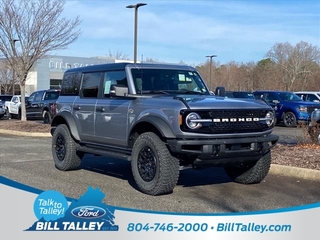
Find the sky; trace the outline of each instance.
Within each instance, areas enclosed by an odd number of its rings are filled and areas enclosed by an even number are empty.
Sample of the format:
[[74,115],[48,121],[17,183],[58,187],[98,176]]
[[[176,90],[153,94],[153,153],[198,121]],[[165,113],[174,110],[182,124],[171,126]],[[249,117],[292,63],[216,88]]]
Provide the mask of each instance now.
[[126,6],[141,3],[148,4],[138,9],[137,40],[137,60],[142,61],[147,58],[151,58],[160,62],[177,63],[181,61],[190,65],[199,65],[209,61],[208,55],[218,55],[211,60],[221,64],[232,62],[242,63],[257,62],[265,58],[267,53],[277,43],[283,43],[287,42],[294,46],[302,41],[320,48],[320,0],[208,0],[204,1],[190,0],[173,0],[169,1],[151,0],[67,0],[62,16],[71,19],[79,15],[81,22],[79,26],[82,33],[76,42],[72,43],[67,49],[54,52],[52,54],[65,56],[92,57],[100,56],[105,57],[110,53],[121,53],[133,60],[134,56],[134,9],[126,8]]

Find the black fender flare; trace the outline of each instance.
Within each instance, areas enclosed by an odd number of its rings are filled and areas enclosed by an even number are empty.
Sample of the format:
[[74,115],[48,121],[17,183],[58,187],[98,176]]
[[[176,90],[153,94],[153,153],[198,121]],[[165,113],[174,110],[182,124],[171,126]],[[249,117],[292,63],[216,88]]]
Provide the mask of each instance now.
[[170,127],[168,123],[162,119],[156,116],[146,116],[142,118],[133,126],[133,128],[137,125],[142,122],[147,122],[153,125],[160,133],[163,137],[168,138],[176,138],[175,134],[173,132]]
[[66,111],[62,111],[55,116],[52,121],[51,126],[53,128],[59,125],[60,124],[66,124],[68,127],[72,136],[73,136],[75,140],[80,141],[80,138],[78,130],[76,126],[76,123],[73,116],[68,112]]

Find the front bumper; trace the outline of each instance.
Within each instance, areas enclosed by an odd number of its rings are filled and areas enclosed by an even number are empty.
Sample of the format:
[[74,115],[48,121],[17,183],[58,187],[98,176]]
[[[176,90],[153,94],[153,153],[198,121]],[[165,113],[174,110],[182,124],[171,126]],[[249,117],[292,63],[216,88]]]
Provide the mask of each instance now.
[[270,150],[277,142],[279,138],[277,135],[270,134],[265,136],[255,137],[250,137],[223,139],[213,139],[209,140],[205,139],[184,139],[176,140],[178,139],[167,140],[168,145],[171,151],[176,154],[181,155],[189,155],[197,157],[198,160],[212,160],[218,163],[222,163],[227,161],[227,159],[232,160],[240,161],[249,160],[247,161],[259,159],[262,155]]

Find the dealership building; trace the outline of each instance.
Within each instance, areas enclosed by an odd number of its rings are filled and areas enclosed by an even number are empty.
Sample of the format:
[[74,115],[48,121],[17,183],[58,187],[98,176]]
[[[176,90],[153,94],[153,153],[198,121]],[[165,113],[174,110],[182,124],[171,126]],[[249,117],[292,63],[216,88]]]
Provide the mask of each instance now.
[[94,57],[86,58],[82,57],[60,56],[52,56],[52,55],[41,59],[37,61],[29,72],[26,82],[25,88],[26,94],[30,94],[36,90],[49,89],[56,89],[60,87],[63,75],[66,70],[70,68],[80,67],[99,64],[120,62],[125,60],[117,60],[113,58],[101,57]]

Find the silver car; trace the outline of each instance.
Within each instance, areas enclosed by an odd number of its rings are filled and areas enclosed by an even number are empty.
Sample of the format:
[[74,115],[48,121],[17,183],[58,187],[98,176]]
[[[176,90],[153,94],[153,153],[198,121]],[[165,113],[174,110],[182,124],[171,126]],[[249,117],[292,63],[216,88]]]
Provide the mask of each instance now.
[[0,119],[2,119],[5,115],[5,106],[4,101],[3,103],[0,99]]
[[309,132],[312,142],[320,144],[320,109],[317,109],[313,111],[311,115],[311,121],[309,125]]

